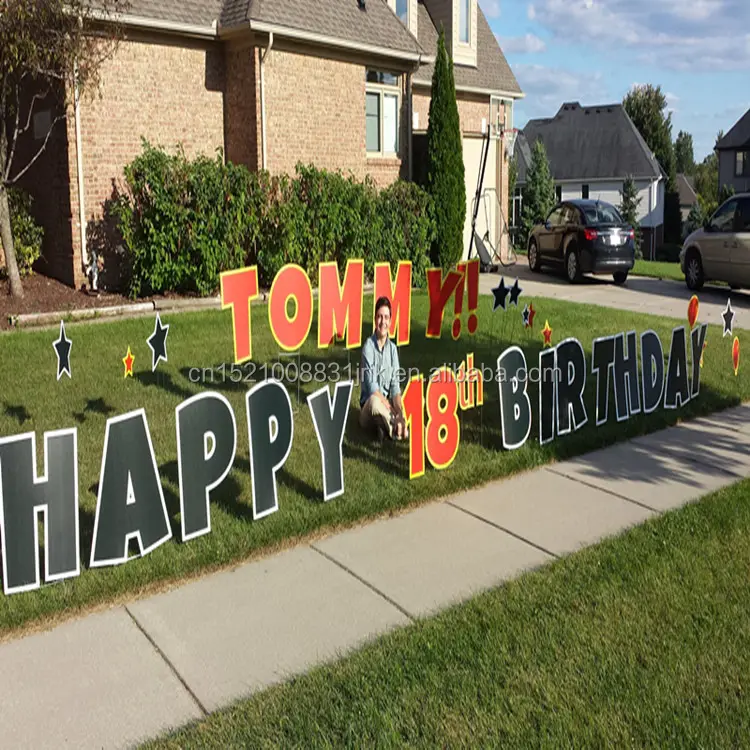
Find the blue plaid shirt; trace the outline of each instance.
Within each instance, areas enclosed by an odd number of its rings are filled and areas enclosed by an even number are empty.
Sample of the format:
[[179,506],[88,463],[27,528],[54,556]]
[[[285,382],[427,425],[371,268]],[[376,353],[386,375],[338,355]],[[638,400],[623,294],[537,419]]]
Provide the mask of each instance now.
[[361,391],[360,406],[364,405],[372,395],[379,392],[389,400],[400,394],[399,372],[400,367],[397,347],[390,337],[386,339],[382,351],[379,347],[376,332],[364,344],[361,357]]

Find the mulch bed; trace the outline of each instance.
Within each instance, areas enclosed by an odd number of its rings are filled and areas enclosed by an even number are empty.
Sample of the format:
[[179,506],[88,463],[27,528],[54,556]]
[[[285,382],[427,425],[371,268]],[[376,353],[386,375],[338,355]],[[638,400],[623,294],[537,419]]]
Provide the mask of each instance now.
[[20,300],[9,295],[9,284],[7,280],[0,281],[0,329],[11,329],[10,317],[21,314],[67,311],[85,308],[98,308],[152,301],[155,298],[145,298],[132,300],[119,294],[100,292],[98,297],[81,290],[77,290],[58,281],[39,274],[35,274],[22,279],[24,297]]

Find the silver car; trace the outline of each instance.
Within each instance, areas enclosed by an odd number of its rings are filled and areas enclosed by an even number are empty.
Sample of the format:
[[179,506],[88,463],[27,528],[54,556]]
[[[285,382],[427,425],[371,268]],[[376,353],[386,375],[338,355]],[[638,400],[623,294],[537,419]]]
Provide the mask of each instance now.
[[688,288],[695,291],[700,290],[706,281],[722,281],[727,283],[733,288],[750,288],[750,193],[743,193],[731,197],[721,205],[705,224],[703,228],[697,230],[686,238],[680,256],[681,269],[684,274]]

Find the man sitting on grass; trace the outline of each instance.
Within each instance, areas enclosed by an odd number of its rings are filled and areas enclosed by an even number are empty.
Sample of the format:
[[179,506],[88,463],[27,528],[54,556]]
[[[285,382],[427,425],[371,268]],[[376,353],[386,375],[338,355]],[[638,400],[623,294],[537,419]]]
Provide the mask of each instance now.
[[382,441],[386,434],[392,439],[400,440],[409,436],[404,417],[399,377],[400,367],[396,344],[389,338],[392,310],[390,301],[386,296],[377,299],[375,317],[375,332],[367,340],[363,346],[361,360],[361,374],[360,425],[365,429],[376,428],[378,439]]

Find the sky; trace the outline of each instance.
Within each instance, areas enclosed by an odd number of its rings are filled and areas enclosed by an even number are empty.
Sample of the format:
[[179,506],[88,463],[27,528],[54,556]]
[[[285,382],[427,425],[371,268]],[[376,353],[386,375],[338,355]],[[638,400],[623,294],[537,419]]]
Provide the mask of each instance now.
[[692,134],[696,161],[700,161],[712,151],[719,129],[726,133],[750,107],[750,0],[478,0],[526,97],[515,102],[514,127],[522,128],[530,118],[554,116],[563,102],[577,101],[584,105],[618,103],[635,84],[660,85],[672,114],[673,140],[681,129]]

